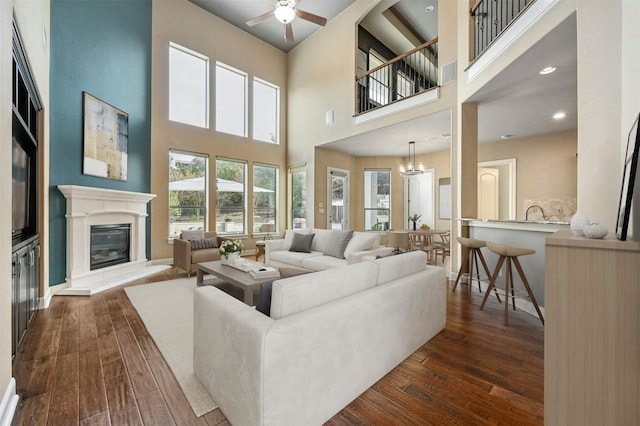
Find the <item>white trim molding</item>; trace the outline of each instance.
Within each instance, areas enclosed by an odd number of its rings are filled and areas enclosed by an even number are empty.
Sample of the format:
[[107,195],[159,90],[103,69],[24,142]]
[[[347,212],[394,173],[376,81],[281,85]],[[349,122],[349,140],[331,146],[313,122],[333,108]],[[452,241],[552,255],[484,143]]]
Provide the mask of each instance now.
[[379,118],[421,105],[439,100],[439,87],[435,88],[417,95],[412,96],[402,100],[373,110],[354,117],[354,124],[357,126]]
[[15,380],[12,376],[8,384],[7,388],[4,393],[2,400],[0,402],[0,426],[10,426],[12,422],[17,406],[19,399],[19,397],[16,392],[16,384]]

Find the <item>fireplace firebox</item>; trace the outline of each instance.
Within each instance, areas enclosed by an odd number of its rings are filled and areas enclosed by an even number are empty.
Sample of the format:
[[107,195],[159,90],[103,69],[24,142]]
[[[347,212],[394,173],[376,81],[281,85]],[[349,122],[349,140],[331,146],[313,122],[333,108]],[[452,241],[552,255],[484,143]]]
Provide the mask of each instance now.
[[130,262],[130,224],[114,224],[112,225],[92,225],[90,231],[90,270],[95,270],[123,263]]

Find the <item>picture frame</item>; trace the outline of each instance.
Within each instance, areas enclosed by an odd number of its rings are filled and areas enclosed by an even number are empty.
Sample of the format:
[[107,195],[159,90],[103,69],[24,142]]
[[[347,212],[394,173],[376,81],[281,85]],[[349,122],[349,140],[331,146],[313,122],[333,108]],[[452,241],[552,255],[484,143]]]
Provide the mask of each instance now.
[[624,166],[621,191],[616,226],[616,234],[619,240],[625,241],[627,237],[632,202],[640,149],[640,134],[638,130],[640,119],[640,114],[638,114],[629,132],[624,160]]
[[118,180],[127,181],[128,147],[128,114],[92,95],[83,91],[83,174]]

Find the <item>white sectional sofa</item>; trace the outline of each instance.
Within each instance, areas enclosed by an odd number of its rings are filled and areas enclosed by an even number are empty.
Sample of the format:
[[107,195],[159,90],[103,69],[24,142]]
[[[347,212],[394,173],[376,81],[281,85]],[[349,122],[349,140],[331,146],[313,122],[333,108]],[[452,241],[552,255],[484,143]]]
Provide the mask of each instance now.
[[196,288],[194,303],[194,372],[219,406],[233,426],[288,425],[320,425],[336,414],[445,327],[446,315],[446,286],[444,269],[426,265],[426,253],[417,251],[273,281],[271,315],[267,316],[212,286]]
[[[332,240],[332,233],[338,232],[330,230],[313,228],[315,229],[286,230],[284,239],[270,240],[265,241],[265,264],[276,267],[294,267],[317,271],[338,267],[361,262],[365,256],[385,256],[392,252],[393,248],[380,245],[380,233],[354,232],[344,252],[344,258],[339,258],[323,254],[327,251]],[[304,234],[314,234],[310,253],[289,251],[295,233]]]

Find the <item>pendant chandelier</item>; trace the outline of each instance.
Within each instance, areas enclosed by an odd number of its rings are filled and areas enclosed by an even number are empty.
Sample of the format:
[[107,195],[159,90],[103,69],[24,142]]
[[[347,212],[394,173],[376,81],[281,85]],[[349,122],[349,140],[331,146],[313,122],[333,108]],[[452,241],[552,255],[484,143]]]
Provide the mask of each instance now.
[[421,163],[416,169],[415,146],[415,141],[411,141],[409,144],[409,150],[408,163],[406,167],[403,165],[400,166],[400,173],[404,176],[408,176],[419,175],[424,173],[424,168]]

